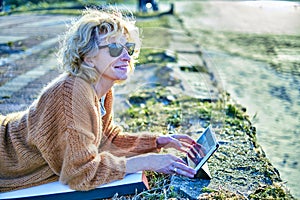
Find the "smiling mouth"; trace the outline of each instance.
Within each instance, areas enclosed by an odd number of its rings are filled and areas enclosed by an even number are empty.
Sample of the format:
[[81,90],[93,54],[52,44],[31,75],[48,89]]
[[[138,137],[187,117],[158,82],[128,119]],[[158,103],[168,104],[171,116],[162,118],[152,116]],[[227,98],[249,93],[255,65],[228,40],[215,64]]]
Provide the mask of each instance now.
[[128,66],[126,65],[122,66],[116,66],[113,68],[122,69],[127,69]]

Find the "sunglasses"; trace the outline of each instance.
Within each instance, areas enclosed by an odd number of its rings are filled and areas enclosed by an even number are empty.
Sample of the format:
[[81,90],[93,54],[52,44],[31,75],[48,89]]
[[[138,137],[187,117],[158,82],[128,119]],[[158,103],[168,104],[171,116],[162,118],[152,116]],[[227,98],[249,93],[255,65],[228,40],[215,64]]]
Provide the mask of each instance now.
[[111,43],[111,44],[100,46],[99,45],[99,49],[105,48],[108,47],[109,49],[110,56],[115,57],[116,57],[120,56],[123,51],[124,47],[125,48],[130,56],[133,55],[135,48],[135,43],[127,43],[124,45],[117,43]]

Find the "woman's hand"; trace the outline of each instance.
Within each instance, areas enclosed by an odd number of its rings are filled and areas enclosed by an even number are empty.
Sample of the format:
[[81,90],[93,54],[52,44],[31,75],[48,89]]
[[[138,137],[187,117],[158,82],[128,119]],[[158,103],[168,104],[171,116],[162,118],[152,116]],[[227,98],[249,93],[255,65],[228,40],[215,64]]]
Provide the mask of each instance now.
[[191,150],[187,153],[187,155],[189,158],[190,159],[197,165],[199,164],[202,159],[206,154],[205,155],[206,149],[200,144],[197,143],[191,146],[193,147],[189,149]]
[[155,161],[157,165],[152,165],[156,167],[157,168],[152,171],[154,171],[166,174],[175,174],[182,175],[187,177],[192,178],[195,176],[196,172],[194,169],[186,165],[184,161],[182,159],[178,158],[177,157],[170,154],[157,154],[153,160],[154,161]]
[[142,170],[150,170],[162,173],[169,174],[177,174],[193,178],[196,173],[196,171],[192,168],[186,165],[184,161],[181,159],[173,155],[169,154],[145,154],[140,156],[132,157],[127,159],[126,171],[127,173],[131,173],[136,172]]
[[158,148],[174,148],[180,151],[187,153],[194,143],[195,145],[196,143],[192,138],[187,135],[181,134],[173,134],[175,135],[165,136],[159,136],[156,141],[157,143]]

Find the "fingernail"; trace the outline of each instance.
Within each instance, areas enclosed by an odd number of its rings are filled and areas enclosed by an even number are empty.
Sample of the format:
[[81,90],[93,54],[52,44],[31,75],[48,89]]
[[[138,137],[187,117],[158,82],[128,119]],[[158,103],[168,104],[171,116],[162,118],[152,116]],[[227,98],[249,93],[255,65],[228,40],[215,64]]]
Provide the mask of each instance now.
[[188,177],[193,178],[194,178],[195,175],[191,175]]

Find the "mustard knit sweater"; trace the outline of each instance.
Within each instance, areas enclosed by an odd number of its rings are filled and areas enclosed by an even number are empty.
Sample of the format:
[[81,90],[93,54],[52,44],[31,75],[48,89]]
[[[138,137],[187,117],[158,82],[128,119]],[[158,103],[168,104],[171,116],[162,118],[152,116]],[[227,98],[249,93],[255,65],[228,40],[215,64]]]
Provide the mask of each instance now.
[[125,174],[127,157],[149,152],[157,152],[156,136],[148,134],[133,134],[123,133],[119,127],[113,124],[112,108],[113,98],[111,89],[106,95],[105,102],[106,115],[101,117],[100,102],[92,86],[81,78],[68,75],[63,75],[48,86],[42,93],[39,99],[34,102],[25,112],[15,113],[5,116],[0,116],[0,192],[8,191],[42,184],[58,180],[64,184],[68,184],[70,188],[83,191],[93,189],[99,185],[123,178]]

